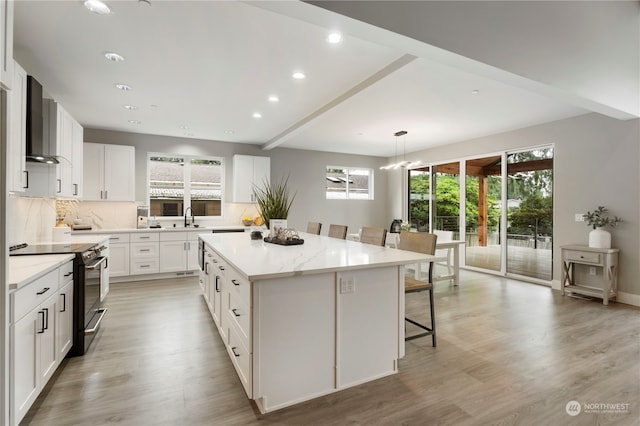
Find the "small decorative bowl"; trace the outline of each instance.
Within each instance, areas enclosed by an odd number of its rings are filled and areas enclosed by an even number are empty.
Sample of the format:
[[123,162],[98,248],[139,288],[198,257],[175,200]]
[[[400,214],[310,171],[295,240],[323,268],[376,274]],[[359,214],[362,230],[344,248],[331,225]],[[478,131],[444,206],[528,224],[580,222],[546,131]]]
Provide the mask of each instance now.
[[245,226],[249,226],[252,225],[253,221],[254,220],[247,220],[243,219],[242,222]]

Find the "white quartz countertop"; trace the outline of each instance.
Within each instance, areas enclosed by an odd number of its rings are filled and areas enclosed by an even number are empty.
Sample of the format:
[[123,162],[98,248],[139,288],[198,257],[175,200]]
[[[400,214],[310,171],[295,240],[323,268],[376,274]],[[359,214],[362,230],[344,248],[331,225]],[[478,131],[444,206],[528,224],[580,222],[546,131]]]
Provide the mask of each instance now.
[[217,226],[195,227],[191,226],[185,227],[139,228],[102,229],[82,230],[72,230],[72,235],[110,234],[127,233],[154,232],[195,232],[212,233],[213,230],[234,230],[241,229],[246,230],[252,228],[241,225],[228,225],[226,226]]
[[200,235],[201,239],[247,278],[252,281],[291,276],[339,271],[344,270],[412,264],[428,261],[435,257],[419,253],[343,240],[304,233],[299,234],[305,241],[303,245],[283,246],[265,242],[261,240],[250,240],[250,233]]
[[36,255],[14,256],[9,257],[9,274],[8,282],[9,290],[15,290],[55,269],[74,258],[74,254],[57,254],[55,255]]

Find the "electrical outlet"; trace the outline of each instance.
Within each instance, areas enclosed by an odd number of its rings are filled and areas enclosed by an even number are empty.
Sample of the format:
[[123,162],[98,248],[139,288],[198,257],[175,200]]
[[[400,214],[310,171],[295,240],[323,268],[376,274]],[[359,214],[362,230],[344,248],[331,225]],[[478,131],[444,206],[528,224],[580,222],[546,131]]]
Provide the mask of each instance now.
[[596,268],[594,267],[589,267],[589,275],[596,275]]
[[354,293],[355,291],[355,277],[351,276],[352,277],[342,277],[341,280],[340,294]]
[[579,213],[575,214],[575,221],[578,222],[584,222],[585,220],[584,215],[582,213]]

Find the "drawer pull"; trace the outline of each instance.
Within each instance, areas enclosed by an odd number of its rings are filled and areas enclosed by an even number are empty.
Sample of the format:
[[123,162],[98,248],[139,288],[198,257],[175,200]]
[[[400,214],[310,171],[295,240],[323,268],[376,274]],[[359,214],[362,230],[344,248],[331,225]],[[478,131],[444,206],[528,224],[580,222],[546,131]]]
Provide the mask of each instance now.
[[62,310],[61,308],[60,312],[66,312],[66,295],[65,293],[61,293],[62,299],[63,297],[62,304]]
[[138,251],[143,252],[150,252],[150,249],[141,249]]
[[65,274],[64,273],[64,277],[67,277],[72,275],[73,273],[73,271],[72,271],[70,272],[69,272]]
[[218,266],[218,268],[222,271],[224,271],[226,269],[222,266]]
[[231,312],[235,315],[234,316],[238,317],[241,316],[238,312],[237,314],[237,309],[235,308],[231,310],[233,311]]
[[141,236],[138,238],[143,239],[148,239],[151,237],[149,236]]
[[220,278],[221,277],[217,276],[215,278],[215,290],[216,292],[220,292],[219,282]]
[[148,265],[140,265],[140,268],[148,268],[151,266],[147,264]]
[[[217,259],[213,259],[213,263],[217,263],[218,262]],[[209,257],[213,257],[211,256],[209,255]]]
[[35,293],[38,295],[41,295],[45,293],[49,290],[51,289],[47,287],[44,288],[44,289],[39,292]]
[[49,309],[47,308],[43,308],[44,317],[45,319],[44,324],[43,331],[48,329],[48,319]]
[[231,349],[233,354],[235,357],[239,357],[240,355],[240,354],[236,352],[237,347],[232,347]]
[[232,282],[235,286],[239,286],[241,284],[234,279],[231,280]]
[[41,313],[42,314],[42,318],[41,325],[42,323],[41,330],[36,332],[39,334],[43,334],[45,330],[44,325],[45,318],[45,314],[44,311],[38,311],[38,315],[39,317]]

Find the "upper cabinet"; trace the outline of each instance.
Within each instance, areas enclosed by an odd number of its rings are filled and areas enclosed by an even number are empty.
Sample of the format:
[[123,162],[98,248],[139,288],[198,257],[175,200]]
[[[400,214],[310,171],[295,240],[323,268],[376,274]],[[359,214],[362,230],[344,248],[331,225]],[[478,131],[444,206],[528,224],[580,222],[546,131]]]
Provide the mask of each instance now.
[[264,157],[241,155],[233,155],[233,201],[237,203],[255,202],[256,200],[253,188],[255,185],[261,187],[265,181],[269,183],[270,177],[270,157]]
[[131,146],[104,144],[84,143],[84,179],[83,200],[92,201],[135,201],[135,148]]
[[26,105],[27,73],[18,63],[14,63],[14,68],[12,90],[8,92],[8,117],[7,121],[8,125],[7,154],[8,158],[7,165],[7,181],[8,191],[15,192],[23,192],[27,186],[26,161]]
[[45,135],[50,141],[50,146],[54,146],[57,157],[60,162],[56,169],[55,196],[78,198],[82,197],[83,161],[83,128],[60,104],[47,98],[44,102],[43,114],[45,122],[44,129]]
[[13,56],[13,13],[14,1],[4,0],[0,0],[0,87],[8,90],[12,89],[13,79],[13,69],[14,65]]

